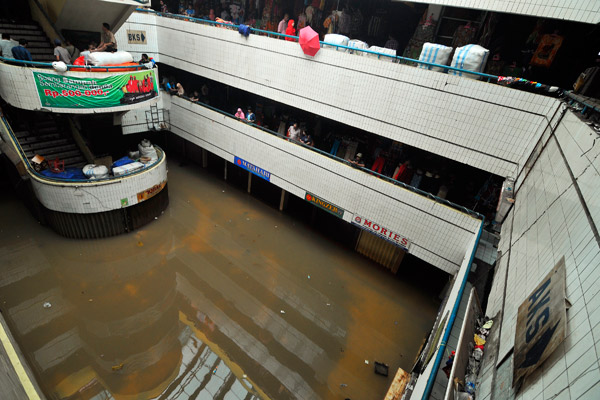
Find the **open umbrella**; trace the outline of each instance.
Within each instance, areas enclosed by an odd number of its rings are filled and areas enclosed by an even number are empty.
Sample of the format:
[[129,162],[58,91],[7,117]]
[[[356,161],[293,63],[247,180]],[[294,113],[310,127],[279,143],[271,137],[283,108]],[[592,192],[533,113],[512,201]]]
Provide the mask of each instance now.
[[320,49],[319,35],[309,25],[299,31],[299,43],[304,53],[310,56],[315,56]]

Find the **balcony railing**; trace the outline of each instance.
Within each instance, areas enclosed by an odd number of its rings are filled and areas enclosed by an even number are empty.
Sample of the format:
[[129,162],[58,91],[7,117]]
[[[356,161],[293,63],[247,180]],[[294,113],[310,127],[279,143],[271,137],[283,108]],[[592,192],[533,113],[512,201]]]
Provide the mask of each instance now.
[[95,184],[110,183],[110,181],[116,181],[121,180],[124,178],[144,173],[165,161],[165,155],[163,150],[156,146],[158,158],[154,163],[148,165],[142,169],[115,177],[111,177],[95,179],[71,179],[56,177],[49,177],[40,173],[35,171],[20,144],[5,116],[1,116],[0,118],[12,142],[13,146],[22,160],[25,167],[30,175],[40,181],[60,183],[66,183]]
[[[67,71],[74,69],[81,70],[78,72],[86,72],[84,71],[93,72],[122,72],[123,70],[132,71],[145,70],[146,66],[140,65],[114,66],[102,66],[80,65],[67,65]],[[8,64],[17,65],[25,67],[33,67],[54,69],[51,62],[41,62],[24,60],[20,60],[9,58],[0,57],[0,61],[4,62]]]
[[[405,189],[434,201],[434,202],[445,205],[452,208],[478,219],[484,220],[484,216],[477,212],[434,195],[387,176],[381,174],[364,167],[360,167],[352,164],[348,161],[344,159],[331,154],[323,150],[305,144],[299,141],[293,141],[297,145],[316,152],[323,156],[345,164],[369,174],[377,177],[395,185],[403,187]],[[177,96],[196,104],[197,104],[225,116],[251,126],[262,131],[278,137],[285,140],[291,141],[291,140],[284,135],[246,120],[241,120],[234,115],[206,104],[199,101],[192,101],[188,96]]]
[[[450,66],[433,63],[404,57],[381,53],[366,49],[361,49],[338,44],[320,41],[321,48],[325,46],[348,50],[355,52],[360,52],[375,55],[379,58],[386,58],[401,64],[410,64],[412,63],[429,67],[443,68],[444,72],[451,71],[455,71],[461,74],[468,74],[477,76],[483,78],[489,82],[494,82],[498,80],[498,76],[479,72],[471,71]],[[224,23],[177,14],[159,12],[149,9],[143,9],[139,8],[135,11],[152,14],[159,16],[203,24],[238,29],[240,26],[232,23]],[[299,36],[293,36],[265,30],[250,27],[251,32],[258,33],[272,37],[281,38],[288,38],[296,41],[299,40]]]

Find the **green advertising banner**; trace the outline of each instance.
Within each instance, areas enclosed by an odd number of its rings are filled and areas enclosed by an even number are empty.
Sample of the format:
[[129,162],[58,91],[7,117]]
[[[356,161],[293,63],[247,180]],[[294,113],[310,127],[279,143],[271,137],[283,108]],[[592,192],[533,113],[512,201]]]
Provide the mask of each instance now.
[[145,70],[141,71],[129,72],[102,78],[83,78],[45,73],[35,71],[33,72],[41,103],[44,107],[69,108],[104,108],[135,104],[152,99],[158,95],[158,87],[155,70]]

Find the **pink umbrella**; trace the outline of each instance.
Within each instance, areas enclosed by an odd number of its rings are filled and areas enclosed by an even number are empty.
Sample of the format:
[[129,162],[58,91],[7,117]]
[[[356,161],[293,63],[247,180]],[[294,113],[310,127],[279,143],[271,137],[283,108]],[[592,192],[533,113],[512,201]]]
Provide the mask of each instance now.
[[299,43],[305,54],[311,56],[315,56],[320,49],[319,35],[309,25],[299,31]]

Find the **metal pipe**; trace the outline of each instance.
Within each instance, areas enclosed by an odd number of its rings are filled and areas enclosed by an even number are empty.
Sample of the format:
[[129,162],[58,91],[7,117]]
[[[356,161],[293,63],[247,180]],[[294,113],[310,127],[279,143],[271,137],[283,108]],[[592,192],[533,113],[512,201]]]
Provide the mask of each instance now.
[[434,385],[443,356],[444,357],[446,346],[452,330],[454,322],[456,318],[464,292],[471,267],[482,232],[485,220],[481,220],[479,230],[471,254],[468,265],[466,266],[467,270],[464,276],[455,302],[453,307],[452,312],[437,353],[431,373],[428,379],[426,387],[421,400],[428,400]]

